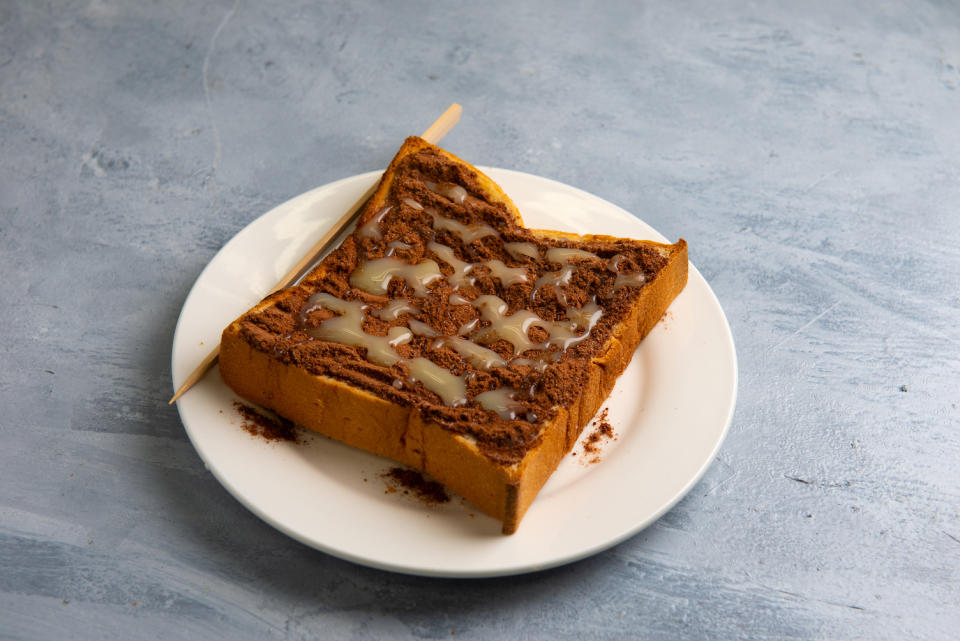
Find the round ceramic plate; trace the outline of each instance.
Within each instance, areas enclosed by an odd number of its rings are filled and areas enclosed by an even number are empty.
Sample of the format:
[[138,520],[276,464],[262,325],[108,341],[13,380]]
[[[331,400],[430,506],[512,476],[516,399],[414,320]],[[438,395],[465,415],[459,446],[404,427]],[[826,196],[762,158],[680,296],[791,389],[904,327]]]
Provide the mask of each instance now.
[[[357,563],[410,574],[458,577],[483,577],[530,572],[574,561],[605,549],[633,535],[657,519],[690,490],[710,464],[725,435],[732,416],[737,388],[736,358],[730,330],[717,298],[699,272],[691,266],[688,284],[653,331],[643,341],[603,407],[617,436],[602,439],[587,453],[583,442],[594,428],[589,424],[572,453],[566,456],[525,515],[516,534],[504,537],[500,524],[457,497],[445,504],[428,504],[391,489],[383,475],[393,463],[318,435],[308,434],[298,442],[270,442],[246,433],[234,404],[238,399],[222,382],[215,368],[177,403],[189,437],[208,468],[232,495],[270,525],[307,545]],[[174,389],[218,342],[222,329],[262,297],[312,244],[380,175],[372,172],[331,183],[298,196],[258,218],[227,243],[201,274],[184,303],[175,333],[172,358]],[[595,196],[554,181],[514,171],[484,169],[515,201],[529,227],[666,241],[660,234],[627,212]]]

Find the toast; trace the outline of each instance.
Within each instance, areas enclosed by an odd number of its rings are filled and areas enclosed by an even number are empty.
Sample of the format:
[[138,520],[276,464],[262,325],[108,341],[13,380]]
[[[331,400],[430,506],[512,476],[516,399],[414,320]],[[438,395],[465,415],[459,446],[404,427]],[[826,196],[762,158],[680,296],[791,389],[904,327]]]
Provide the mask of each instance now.
[[356,230],[293,287],[271,294],[223,331],[219,364],[222,378],[237,394],[309,429],[426,472],[488,514],[502,521],[504,534],[514,533],[534,498],[610,392],[642,339],[655,325],[687,281],[686,241],[669,244],[525,228],[516,206],[491,179],[459,158],[414,136],[402,145],[359,218]]

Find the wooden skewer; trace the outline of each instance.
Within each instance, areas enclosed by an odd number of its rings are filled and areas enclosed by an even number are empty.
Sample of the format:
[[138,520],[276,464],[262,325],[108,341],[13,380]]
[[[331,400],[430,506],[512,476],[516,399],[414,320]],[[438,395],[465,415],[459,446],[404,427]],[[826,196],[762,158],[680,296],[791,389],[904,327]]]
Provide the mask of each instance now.
[[[327,250],[329,246],[347,226],[353,223],[361,210],[377,188],[379,181],[376,181],[347,211],[281,279],[267,295],[271,294],[290,285]],[[429,142],[436,144],[456,125],[460,118],[462,111],[461,105],[453,102],[442,115],[420,136]],[[211,352],[192,372],[170,400],[168,404],[172,404],[204,377],[218,359],[220,348],[219,343]]]

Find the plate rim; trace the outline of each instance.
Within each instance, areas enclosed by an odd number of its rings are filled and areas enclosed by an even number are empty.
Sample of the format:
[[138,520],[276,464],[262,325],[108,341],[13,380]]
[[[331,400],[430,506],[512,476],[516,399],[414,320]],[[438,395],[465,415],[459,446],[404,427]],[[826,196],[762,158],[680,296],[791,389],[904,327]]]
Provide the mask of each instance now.
[[[364,566],[407,575],[441,578],[484,578],[519,575],[553,568],[582,560],[618,545],[650,526],[689,494],[710,467],[728,435],[735,412],[739,388],[739,366],[736,349],[729,321],[715,292],[692,262],[688,262],[689,273],[701,281],[722,322],[722,337],[731,358],[729,403],[722,427],[714,443],[694,474],[658,509],[627,530],[569,554],[557,557],[545,563],[518,563],[481,570],[426,568],[421,565],[379,560],[334,547],[298,531],[267,513],[254,501],[248,500],[208,457],[196,440],[186,422],[181,399],[176,402],[178,413],[191,444],[206,468],[233,498],[267,524],[300,543],[338,558]],[[185,325],[184,314],[201,282],[221,256],[230,250],[234,240],[256,223],[276,214],[278,210],[294,207],[297,200],[307,200],[320,190],[334,190],[352,182],[372,184],[382,173],[381,169],[337,179],[302,192],[273,207],[250,221],[235,233],[209,260],[200,272],[184,299],[173,336],[171,358],[172,383],[175,391],[181,382],[176,379],[178,344]],[[669,242],[666,238],[642,219],[600,196],[566,183],[522,171],[494,167],[478,166],[486,174],[507,174],[522,180],[530,179],[547,183],[563,191],[573,191],[581,196],[596,200],[633,222],[639,222],[651,232],[656,242]],[[335,216],[319,224],[330,226],[337,220]]]

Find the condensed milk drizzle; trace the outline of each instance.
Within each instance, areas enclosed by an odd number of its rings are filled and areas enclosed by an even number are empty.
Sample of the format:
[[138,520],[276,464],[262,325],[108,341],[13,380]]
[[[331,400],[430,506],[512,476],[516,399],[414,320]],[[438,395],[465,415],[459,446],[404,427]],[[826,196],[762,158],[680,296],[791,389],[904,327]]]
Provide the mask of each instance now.
[[579,309],[570,307],[566,308],[566,314],[568,318],[576,324],[579,328],[584,329],[589,333],[594,328],[596,324],[602,316],[602,309],[594,302],[592,301],[587,303]]
[[427,244],[427,249],[437,256],[444,262],[453,268],[453,273],[447,277],[447,280],[456,288],[474,284],[474,279],[466,277],[476,265],[461,260],[456,257],[453,249],[448,246],[432,241]]
[[420,309],[414,306],[405,299],[396,299],[389,302],[381,309],[371,313],[378,318],[385,321],[395,320],[399,318],[401,314],[412,314],[419,313]]
[[459,236],[465,244],[469,244],[483,237],[492,235],[497,237],[501,236],[498,232],[488,225],[480,223],[467,225],[446,217],[439,215],[434,208],[425,208],[425,211],[431,215],[433,219],[433,227],[438,230],[444,230],[449,231]]
[[[548,344],[555,345],[564,351],[589,337],[592,330],[602,315],[602,311],[596,303],[591,301],[578,310],[574,308],[567,308],[566,313],[571,322],[567,323],[561,322],[550,323]],[[577,333],[577,329],[584,330],[582,334]]]
[[494,351],[483,347],[469,340],[465,339],[458,337],[443,337],[434,342],[433,349],[441,347],[449,347],[461,355],[476,368],[486,370],[495,367],[504,367],[508,364]]
[[411,373],[412,380],[421,382],[425,387],[439,396],[447,406],[457,407],[465,405],[468,401],[466,389],[466,382],[464,376],[459,376],[423,357],[419,357],[405,361]]
[[451,247],[432,241],[427,244],[427,249],[448,265],[453,268],[453,273],[446,278],[455,288],[475,285],[476,278],[468,277],[478,266],[486,267],[490,272],[491,277],[499,279],[504,287],[528,281],[527,270],[524,268],[511,268],[499,260],[489,260],[477,263],[468,263],[457,258]]
[[489,326],[478,331],[474,338],[483,341],[491,341],[499,338],[505,340],[513,345],[515,355],[531,349],[544,349],[548,346],[543,343],[536,343],[530,340],[528,334],[528,329],[537,326],[549,331],[550,324],[529,310],[519,310],[511,315],[506,315],[508,308],[507,303],[495,295],[483,295],[473,301],[473,305],[480,311],[482,319],[488,322]]
[[517,391],[512,388],[508,387],[505,387],[479,394],[473,399],[477,402],[485,409],[496,412],[500,417],[506,420],[515,420],[524,409],[524,405],[516,400]]
[[646,276],[641,272],[636,272],[634,273],[621,273],[617,275],[613,289],[613,293],[624,287],[639,287],[646,283]]
[[457,204],[464,204],[468,193],[462,186],[447,182],[435,183],[428,181],[424,181],[425,185],[432,191],[446,197]]
[[382,209],[358,230],[358,236],[379,239],[382,237],[379,226],[385,216],[392,208],[392,206],[387,206]]
[[432,260],[425,260],[415,265],[411,265],[401,260],[390,257],[386,257],[361,263],[359,267],[352,272],[349,281],[351,286],[372,294],[383,295],[387,294],[390,282],[395,277],[399,276],[411,287],[416,295],[422,297],[427,295],[427,286],[443,276],[437,263]]
[[308,313],[319,306],[340,314],[320,322],[319,326],[305,330],[307,334],[314,338],[366,349],[366,358],[376,364],[389,367],[402,359],[393,348],[410,341],[413,335],[409,329],[402,327],[392,327],[386,336],[373,336],[363,331],[362,326],[365,311],[368,306],[356,301],[345,301],[325,292],[310,296],[306,304]]
[[558,271],[544,273],[535,283],[533,291],[531,293],[531,300],[533,300],[542,287],[546,285],[552,285],[557,298],[562,305],[566,305],[567,300],[566,293],[559,287],[568,285],[575,270],[575,266],[568,264],[564,264]]
[[[567,315],[570,321],[548,321],[527,310],[519,310],[511,315],[505,315],[508,307],[505,301],[493,295],[485,295],[477,298],[473,303],[481,312],[481,318],[489,323],[489,326],[477,331],[473,338],[483,341],[488,341],[492,338],[500,338],[512,343],[516,354],[531,350],[545,350],[553,344],[564,351],[589,337],[590,333],[602,315],[602,309],[593,302],[588,303],[581,309],[567,308]],[[544,343],[535,343],[529,339],[528,330],[536,326],[548,331],[549,337]],[[584,330],[580,334],[577,330]]]
[[518,260],[520,256],[524,256],[535,259],[539,259],[540,255],[537,247],[534,243],[526,242],[512,242],[508,243],[504,243],[504,247],[509,254]]
[[549,248],[546,253],[548,262],[561,265],[560,270],[544,273],[536,282],[530,297],[532,301],[544,285],[551,285],[560,304],[565,306],[567,302],[566,292],[560,287],[569,285],[576,268],[572,263],[573,261],[594,260],[599,260],[599,256],[586,251],[570,248]]
[[515,358],[510,360],[510,365],[516,365],[529,367],[542,374],[552,362],[559,362],[563,356],[558,352],[542,352],[535,358]]
[[609,260],[607,264],[607,269],[617,274],[613,287],[606,298],[611,298],[618,291],[624,287],[642,287],[646,282],[646,275],[642,272],[627,272],[625,273],[620,271],[620,265],[626,257],[622,255],[616,255]]
[[554,247],[547,250],[546,257],[549,262],[558,264],[571,262],[573,260],[600,260],[599,256],[590,252],[573,248]]
[[409,319],[408,323],[411,331],[417,335],[435,338],[440,336],[440,333],[428,324],[422,321],[415,319]]
[[527,269],[521,267],[515,268],[511,268],[499,260],[494,259],[485,261],[481,264],[489,269],[492,277],[499,279],[504,287],[509,287],[510,285],[522,283],[528,281]]
[[411,249],[414,246],[399,240],[394,240],[387,244],[388,250],[387,248],[386,256],[393,256],[398,250],[402,251]]

